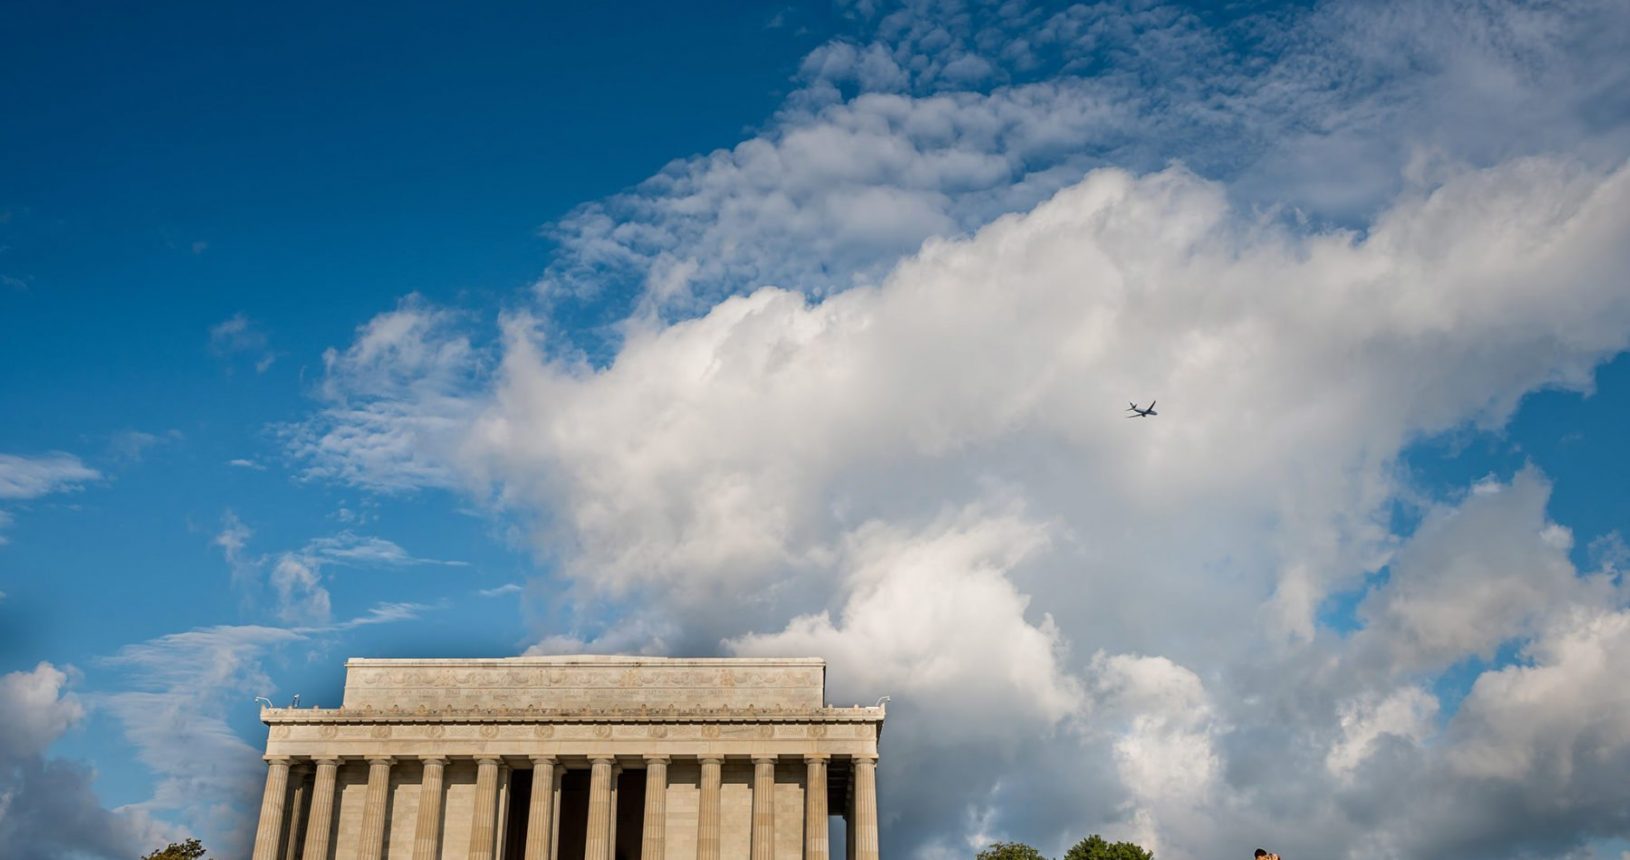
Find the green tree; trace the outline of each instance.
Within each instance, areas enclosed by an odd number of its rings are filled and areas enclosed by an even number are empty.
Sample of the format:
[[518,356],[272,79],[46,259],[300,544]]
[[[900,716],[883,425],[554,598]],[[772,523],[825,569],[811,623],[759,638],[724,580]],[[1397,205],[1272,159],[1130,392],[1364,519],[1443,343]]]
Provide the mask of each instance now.
[[196,838],[189,838],[183,843],[172,843],[162,849],[158,849],[145,856],[140,860],[205,860],[206,850]]
[[1044,856],[1034,848],[1026,844],[1014,842],[997,842],[980,851],[976,856],[976,860],[1047,860]]
[[1066,853],[1065,860],[1153,860],[1152,853],[1133,843],[1124,841],[1109,843],[1096,833],[1079,842]]

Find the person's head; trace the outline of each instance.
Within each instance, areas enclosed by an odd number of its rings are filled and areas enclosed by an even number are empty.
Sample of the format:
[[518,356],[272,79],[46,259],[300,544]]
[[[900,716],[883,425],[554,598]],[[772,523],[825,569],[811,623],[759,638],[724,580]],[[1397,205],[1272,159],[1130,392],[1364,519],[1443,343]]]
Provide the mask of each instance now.
[[1254,858],[1264,858],[1269,856],[1269,854],[1266,850],[1262,848],[1255,849]]

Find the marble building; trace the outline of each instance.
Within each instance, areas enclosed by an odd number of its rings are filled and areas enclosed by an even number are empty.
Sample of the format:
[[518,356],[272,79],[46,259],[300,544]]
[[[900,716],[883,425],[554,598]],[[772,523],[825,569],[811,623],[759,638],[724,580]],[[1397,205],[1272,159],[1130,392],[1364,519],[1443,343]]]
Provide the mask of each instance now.
[[653,860],[830,860],[829,832],[846,841],[842,857],[878,859],[876,763],[884,713],[883,707],[830,707],[824,700],[825,664],[821,659],[682,659],[584,656],[457,660],[355,659],[348,661],[343,703],[339,708],[265,708],[267,777],[252,860]]

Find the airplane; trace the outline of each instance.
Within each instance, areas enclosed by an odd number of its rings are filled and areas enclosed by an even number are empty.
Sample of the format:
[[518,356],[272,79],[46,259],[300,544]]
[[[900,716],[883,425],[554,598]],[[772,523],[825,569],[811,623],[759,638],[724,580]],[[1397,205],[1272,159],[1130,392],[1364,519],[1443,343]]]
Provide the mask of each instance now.
[[1156,403],[1152,400],[1150,406],[1146,408],[1139,408],[1134,402],[1129,405],[1128,411],[1134,413],[1124,416],[1127,418],[1144,418],[1158,415],[1154,408]]

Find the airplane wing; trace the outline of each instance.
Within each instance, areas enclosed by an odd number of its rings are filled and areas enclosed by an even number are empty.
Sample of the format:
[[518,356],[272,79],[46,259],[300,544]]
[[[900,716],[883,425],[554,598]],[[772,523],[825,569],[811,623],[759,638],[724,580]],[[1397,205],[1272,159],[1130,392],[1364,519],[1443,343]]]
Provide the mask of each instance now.
[[1157,402],[1152,400],[1150,406],[1148,409],[1149,411],[1153,411],[1155,407],[1156,403]]

